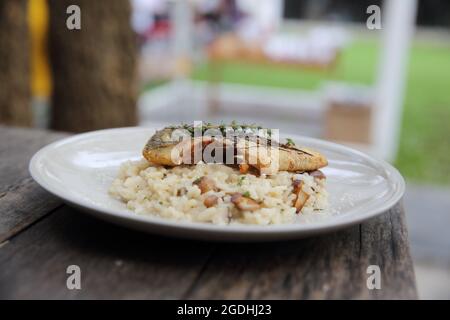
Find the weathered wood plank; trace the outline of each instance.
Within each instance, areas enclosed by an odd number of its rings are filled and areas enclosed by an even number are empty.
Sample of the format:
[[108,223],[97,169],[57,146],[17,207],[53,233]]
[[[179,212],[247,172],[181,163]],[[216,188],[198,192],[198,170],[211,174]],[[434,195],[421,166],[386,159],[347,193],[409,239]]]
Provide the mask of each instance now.
[[386,214],[376,219],[367,224],[362,224],[361,231],[361,257],[364,257],[367,264],[375,265],[379,265],[383,275],[382,282],[382,290],[376,290],[370,292],[375,298],[389,299],[397,298],[414,299],[418,297],[415,283],[415,276],[412,259],[410,253],[407,227],[403,203],[401,202]]
[[[210,256],[213,245],[204,242],[184,241],[153,236],[119,227],[90,217],[65,206],[38,222],[0,247],[0,299],[33,298],[83,299],[96,298],[127,299],[174,299],[183,296],[197,277]],[[66,286],[66,268],[73,264],[81,267],[81,290],[68,290]]]
[[51,142],[66,136],[66,134],[60,133],[52,133],[40,130],[25,129],[0,126],[0,153],[2,161],[0,163],[0,243],[1,243],[60,205],[61,201],[52,196],[46,192],[33,181],[28,172],[28,163],[34,153],[43,146]]
[[[408,245],[403,212],[398,205],[387,213],[366,223],[331,234],[292,242],[219,246],[214,253],[207,267],[185,297],[195,299],[259,299],[263,298],[284,299],[332,299],[417,298],[413,268]],[[366,283],[368,278],[367,269],[368,265],[379,265],[381,272],[381,290],[368,290]]]
[[[328,235],[298,241],[252,244],[216,244],[163,238],[144,234],[114,226],[83,215],[67,207],[63,207],[22,233],[0,248],[0,265],[6,266],[0,272],[0,298],[109,298],[113,299],[134,298],[175,298],[240,299],[273,298],[280,299],[365,298],[417,298],[413,271],[407,244],[403,213],[397,208],[382,216],[367,223]],[[82,290],[69,291],[65,285],[66,275],[65,270],[69,264],[79,265],[82,270]],[[382,274],[382,289],[369,291],[366,286],[368,264],[379,264]]]

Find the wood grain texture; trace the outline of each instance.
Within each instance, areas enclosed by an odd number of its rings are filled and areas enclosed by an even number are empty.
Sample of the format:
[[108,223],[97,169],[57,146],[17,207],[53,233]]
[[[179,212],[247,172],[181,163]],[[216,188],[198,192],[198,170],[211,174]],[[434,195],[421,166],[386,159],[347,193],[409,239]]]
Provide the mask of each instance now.
[[[362,224],[331,234],[291,242],[250,245],[224,245],[217,248],[207,267],[185,297],[196,299],[260,299],[264,298],[283,299],[360,299],[417,298],[414,273],[409,251],[403,211],[398,206],[379,217]],[[368,290],[366,283],[368,275],[366,272],[369,265],[379,265],[382,276],[382,290]]]
[[40,218],[63,203],[45,191],[33,181],[28,171],[28,163],[34,153],[47,144],[51,142],[66,136],[66,134],[58,133],[50,133],[38,130],[13,128],[0,126],[0,157],[1,155],[0,167],[0,243],[8,239]]
[[[62,207],[4,245],[0,250],[0,277],[0,299],[30,298],[71,299],[109,298],[114,299],[174,299],[183,296],[196,280],[213,249],[212,244],[190,241],[182,241],[153,236],[109,224],[82,214],[68,207]],[[66,268],[73,263],[81,268],[81,290],[68,290],[66,286]]]
[[[199,299],[330,299],[417,298],[413,271],[404,226],[404,216],[399,207],[367,223],[325,236],[286,242],[251,244],[220,244],[163,238],[140,233],[115,226],[84,215],[75,210],[64,206],[5,244],[0,250],[0,265],[7,266],[0,269],[0,298],[37,298],[88,299],[92,298],[125,299]],[[80,266],[82,273],[82,290],[71,290],[66,289],[66,267],[72,264]],[[369,264],[379,264],[382,274],[382,290],[368,290],[366,284],[367,277],[366,270]]]

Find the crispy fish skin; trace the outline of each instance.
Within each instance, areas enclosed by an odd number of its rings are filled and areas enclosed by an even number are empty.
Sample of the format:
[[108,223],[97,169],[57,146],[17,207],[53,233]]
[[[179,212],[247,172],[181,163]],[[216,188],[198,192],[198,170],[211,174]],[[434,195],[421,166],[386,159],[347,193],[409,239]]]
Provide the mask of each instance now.
[[238,146],[238,152],[240,151],[244,156],[245,162],[258,169],[261,173],[268,174],[275,174],[279,171],[300,172],[317,170],[328,165],[328,161],[323,155],[316,151],[306,148],[302,148],[282,146],[277,146],[257,145],[258,149],[258,152],[251,154],[251,150],[256,146],[246,141],[242,146]]
[[173,130],[169,128],[165,128],[162,130],[157,131],[149,140],[145,146],[143,150],[143,154],[144,158],[153,163],[156,164],[171,166],[176,166],[182,163],[177,163],[176,159],[172,159],[172,153],[178,142],[172,140],[172,134]]
[[317,170],[324,167],[328,165],[328,161],[323,155],[316,151],[306,148],[296,149],[298,148],[280,148],[279,167],[279,171],[310,171]]
[[172,132],[175,130],[170,128],[166,128],[156,132],[150,139],[145,146],[142,153],[145,159],[155,164],[170,166],[177,166],[183,164],[192,164],[201,160],[201,153],[197,155],[193,154],[195,149],[201,152],[206,145],[212,142],[212,138],[206,136],[177,140],[172,138]]
[[150,162],[156,164],[168,166],[176,166],[181,164],[181,162],[179,163],[175,161],[173,161],[172,157],[172,153],[176,147],[175,145],[170,145],[170,146],[154,148],[147,148],[149,147],[144,148],[143,153],[144,158],[148,160]]
[[[279,171],[300,172],[317,170],[328,165],[327,159],[323,155],[316,151],[306,148],[302,148],[284,145],[274,146],[266,145],[253,141],[249,141],[241,138],[235,143],[236,154],[242,156],[243,162],[248,164],[254,167],[264,174],[274,174]],[[149,161],[155,164],[170,166],[177,166],[183,164],[194,164],[193,150],[196,146],[201,150],[212,141],[210,137],[199,137],[186,139],[181,142],[172,139],[173,128],[166,128],[155,133],[146,144],[143,151],[143,156]],[[225,145],[229,140],[223,139]],[[214,138],[215,142],[218,142],[217,138]],[[257,152],[251,152],[255,150],[260,150]]]
[[[145,146],[142,153],[145,159],[155,164],[170,166],[177,166],[183,164],[183,151],[190,150],[194,143],[194,139],[188,139],[182,140],[174,138],[174,133],[175,129],[171,128],[166,128],[157,131],[149,140]],[[182,136],[178,137],[182,139]]]

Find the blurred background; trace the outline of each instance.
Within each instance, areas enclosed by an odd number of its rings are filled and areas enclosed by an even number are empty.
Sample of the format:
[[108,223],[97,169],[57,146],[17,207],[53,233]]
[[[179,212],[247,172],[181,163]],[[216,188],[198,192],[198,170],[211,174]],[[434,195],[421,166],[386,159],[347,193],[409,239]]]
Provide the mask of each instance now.
[[[105,1],[73,0],[0,0],[0,124],[75,132],[131,125],[160,125],[199,120],[216,122],[236,120],[248,123],[257,123],[289,133],[296,133],[340,142],[389,161],[397,167],[407,180],[407,192],[404,200],[420,298],[450,298],[450,190],[450,2],[442,0],[369,1],[289,0],[116,0]],[[81,8],[81,30],[71,30],[66,27],[68,5],[74,4]],[[381,7],[381,16],[373,5]]]

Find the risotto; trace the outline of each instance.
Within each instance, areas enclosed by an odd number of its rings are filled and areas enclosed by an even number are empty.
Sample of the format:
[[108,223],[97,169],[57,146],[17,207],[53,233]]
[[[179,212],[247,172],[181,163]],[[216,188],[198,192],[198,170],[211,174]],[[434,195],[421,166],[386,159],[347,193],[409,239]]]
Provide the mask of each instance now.
[[297,214],[313,213],[327,208],[328,202],[324,176],[317,176],[306,173],[299,174],[283,171],[271,176],[257,176],[249,173],[241,174],[239,170],[222,164],[209,164],[199,163],[195,165],[181,166],[170,168],[154,165],[145,160],[133,162],[129,161],[121,166],[118,176],[113,182],[109,190],[112,196],[124,202],[129,209],[141,215],[155,215],[169,219],[220,224],[231,224],[236,223],[262,225],[280,224],[293,222]]

